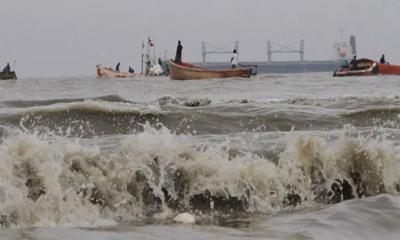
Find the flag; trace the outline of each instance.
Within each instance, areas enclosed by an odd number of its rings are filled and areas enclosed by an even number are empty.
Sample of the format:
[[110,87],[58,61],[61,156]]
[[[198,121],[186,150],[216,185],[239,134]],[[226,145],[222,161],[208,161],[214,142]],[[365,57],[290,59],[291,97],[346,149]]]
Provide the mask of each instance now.
[[149,36],[148,41],[148,46],[153,47],[154,45],[154,44],[150,38]]

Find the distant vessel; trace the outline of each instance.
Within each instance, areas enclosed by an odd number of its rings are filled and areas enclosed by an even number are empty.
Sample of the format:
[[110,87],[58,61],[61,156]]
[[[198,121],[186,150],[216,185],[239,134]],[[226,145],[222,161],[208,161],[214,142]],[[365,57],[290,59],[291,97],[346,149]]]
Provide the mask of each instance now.
[[115,78],[133,78],[143,76],[162,76],[163,72],[163,71],[160,65],[157,64],[153,66],[145,73],[147,74],[124,72],[116,71],[109,67],[104,67],[101,65],[97,65],[96,68],[96,76],[98,79]]
[[[240,64],[242,67],[256,65],[258,74],[269,74],[267,73],[276,74],[298,73],[321,72],[333,72],[339,66],[341,61],[337,60],[332,61],[326,60],[328,61],[285,61],[279,62],[245,61],[241,61]],[[210,69],[216,70],[223,69],[230,67],[230,64],[225,62],[211,62],[206,64],[198,63],[203,67]]]
[[13,71],[9,72],[0,72],[0,80],[13,80],[17,79],[16,73]]
[[97,65],[96,68],[96,76],[98,79],[113,78],[133,78],[142,75],[142,74],[133,73],[123,72],[116,71],[111,68],[104,67],[100,65]]
[[[333,72],[338,68],[343,60],[351,58],[356,55],[356,38],[352,35],[350,38],[350,45],[343,41],[334,44],[334,48],[336,55],[334,60],[304,60],[304,49],[305,41],[303,40],[293,44],[286,46],[276,43],[274,44],[280,47],[276,49],[273,48],[274,43],[270,41],[267,41],[267,61],[242,61],[240,62],[242,66],[251,65],[257,65],[257,69],[258,73],[272,73],[276,74],[295,73],[320,72]],[[210,54],[231,54],[232,50],[211,45],[211,49],[207,49],[208,45],[204,42],[202,42],[202,55],[203,59],[202,63],[197,63],[206,68],[215,70],[220,69],[229,68],[230,64],[229,62],[206,62],[206,56]],[[272,58],[273,54],[285,54],[287,53],[293,53],[301,55],[299,61],[273,61]],[[233,48],[238,50],[240,42],[236,41]],[[293,48],[293,45],[299,43],[299,48]]]

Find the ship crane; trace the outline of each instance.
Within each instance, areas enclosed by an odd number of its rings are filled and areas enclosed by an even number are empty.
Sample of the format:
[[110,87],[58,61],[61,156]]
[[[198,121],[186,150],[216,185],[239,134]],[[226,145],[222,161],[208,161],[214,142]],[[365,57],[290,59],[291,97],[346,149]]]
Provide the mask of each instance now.
[[[267,41],[267,50],[268,62],[272,62],[272,55],[275,54],[290,54],[294,53],[300,55],[300,61],[303,62],[304,60],[304,54],[305,40],[301,40],[288,45],[285,45],[271,41]],[[298,44],[298,48],[293,47]],[[275,50],[274,47],[279,47]]]
[[233,49],[235,49],[236,49],[238,54],[239,54],[239,41],[235,41],[232,43],[227,44],[223,46],[218,46],[214,44],[207,42],[203,41],[201,42],[202,56],[202,63],[205,64],[207,63],[207,55],[223,55],[232,54]]

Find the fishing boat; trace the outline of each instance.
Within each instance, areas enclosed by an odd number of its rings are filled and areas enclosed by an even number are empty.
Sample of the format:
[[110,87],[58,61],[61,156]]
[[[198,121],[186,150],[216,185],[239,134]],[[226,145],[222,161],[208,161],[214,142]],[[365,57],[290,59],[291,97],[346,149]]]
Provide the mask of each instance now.
[[111,68],[104,67],[100,65],[97,65],[96,68],[97,69],[96,74],[98,79],[115,78],[133,78],[143,75],[139,73],[134,73],[122,72],[116,71]]
[[0,72],[0,80],[13,80],[17,79],[16,73],[13,71],[9,72]]
[[251,67],[247,68],[242,68],[222,70],[211,70],[201,67],[186,63],[177,64],[172,60],[170,60],[169,63],[170,78],[176,80],[197,80],[201,79],[220,78],[240,77],[245,78],[250,78],[252,74],[253,70]]
[[400,75],[400,66],[398,65],[387,64],[379,63],[375,61],[368,59],[358,59],[360,60],[356,60],[356,67],[351,66],[351,64],[346,66],[339,67],[334,73],[334,77],[357,76],[363,76],[380,75],[378,74],[387,75]]
[[344,66],[339,67],[334,73],[333,75],[334,77],[355,76],[366,76],[375,75],[379,74],[378,69],[378,63],[372,60],[368,59],[359,59],[357,60],[356,61],[356,65],[355,69],[353,66],[347,64]]

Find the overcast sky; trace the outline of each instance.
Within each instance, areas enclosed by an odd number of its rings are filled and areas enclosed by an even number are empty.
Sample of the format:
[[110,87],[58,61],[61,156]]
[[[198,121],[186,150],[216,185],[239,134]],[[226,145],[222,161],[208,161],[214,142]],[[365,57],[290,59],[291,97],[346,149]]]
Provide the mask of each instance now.
[[[400,35],[399,31],[400,15],[400,0],[7,0],[0,0],[0,62],[1,68],[8,61],[17,60],[17,74],[24,77],[37,76],[78,76],[95,74],[95,65],[99,63],[114,67],[117,62],[121,61],[121,69],[125,70],[131,64],[136,70],[140,70],[141,41],[150,36],[156,44],[157,53],[163,58],[166,50],[169,56],[174,56],[177,39],[182,40],[184,46],[183,57],[185,61],[201,61],[200,44],[202,40],[223,46],[236,40],[240,40],[240,60],[266,60],[266,39],[286,44],[302,39],[306,40],[305,59],[333,59],[333,44],[340,40],[339,28],[344,28],[344,37],[347,39],[351,33],[357,35],[358,55],[363,57],[378,58],[385,52],[388,61],[400,64]],[[208,59],[222,59],[215,56]]]

